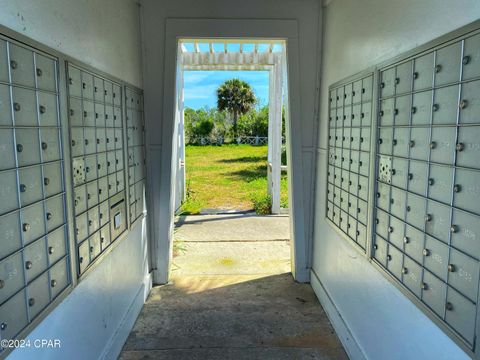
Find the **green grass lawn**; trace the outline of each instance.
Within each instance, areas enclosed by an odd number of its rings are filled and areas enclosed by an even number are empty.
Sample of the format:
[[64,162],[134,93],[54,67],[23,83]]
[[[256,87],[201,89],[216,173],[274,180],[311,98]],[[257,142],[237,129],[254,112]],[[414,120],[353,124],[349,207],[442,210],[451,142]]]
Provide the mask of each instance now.
[[[187,201],[182,205],[182,212],[186,214],[195,214],[204,208],[218,208],[250,210],[254,208],[254,202],[267,198],[267,146],[233,145],[224,145],[222,146],[186,146]],[[281,185],[281,207],[288,207],[287,179],[286,174],[282,174]]]

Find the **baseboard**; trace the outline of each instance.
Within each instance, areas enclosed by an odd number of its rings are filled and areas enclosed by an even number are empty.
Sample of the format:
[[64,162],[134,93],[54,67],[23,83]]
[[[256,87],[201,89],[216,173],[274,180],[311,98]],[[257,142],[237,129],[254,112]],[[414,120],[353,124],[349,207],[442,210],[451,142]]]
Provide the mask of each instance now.
[[118,327],[108,343],[99,359],[108,360],[114,360],[118,359],[124,344],[127,339],[144,304],[147,296],[152,285],[152,280],[150,274],[144,280],[139,289]]
[[343,318],[325,289],[315,272],[311,270],[310,282],[312,287],[326,313],[335,331],[347,353],[350,359],[355,360],[365,360],[366,356],[353,336]]

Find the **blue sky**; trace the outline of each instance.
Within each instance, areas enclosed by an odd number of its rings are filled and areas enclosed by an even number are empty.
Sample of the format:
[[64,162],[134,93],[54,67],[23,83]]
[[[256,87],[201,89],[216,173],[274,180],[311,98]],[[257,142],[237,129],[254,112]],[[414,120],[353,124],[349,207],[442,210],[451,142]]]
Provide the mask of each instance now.
[[216,108],[216,90],[220,84],[229,79],[238,78],[245,81],[251,85],[261,106],[268,104],[269,71],[184,71],[184,103],[185,107],[190,107],[196,109],[205,107]]

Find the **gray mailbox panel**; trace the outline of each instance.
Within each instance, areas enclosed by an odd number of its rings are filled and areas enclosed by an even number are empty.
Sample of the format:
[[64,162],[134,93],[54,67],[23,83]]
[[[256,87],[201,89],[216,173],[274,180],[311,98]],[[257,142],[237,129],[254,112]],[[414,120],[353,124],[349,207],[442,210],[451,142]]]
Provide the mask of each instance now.
[[[376,182],[374,245],[373,259],[401,285],[403,289],[432,311],[439,323],[456,333],[461,342],[474,351],[475,342],[480,266],[480,117],[480,69],[477,56],[480,52],[480,34],[455,40],[388,66],[380,70],[380,96],[377,100],[381,112],[378,117],[377,152],[386,156],[376,156],[378,175]],[[392,70],[396,68],[396,80],[392,84]],[[408,118],[404,117],[404,109],[409,109]]]
[[[68,88],[68,96],[71,138],[72,174],[74,181],[76,232],[78,275],[80,276],[98,259],[103,251],[125,231],[125,227],[111,235],[110,230],[109,202],[124,189],[124,168],[123,123],[121,95],[121,87],[112,80],[68,62],[67,69],[70,81]],[[79,103],[82,107],[82,120],[78,119]],[[126,216],[126,209],[122,209],[124,220]],[[79,92],[78,81],[81,85]]]
[[[59,261],[66,261],[68,254],[67,240],[65,236],[66,225],[61,130],[59,118],[58,60],[52,56],[0,36],[0,47],[9,50],[0,52],[0,82],[0,108],[2,119],[0,123],[0,138],[2,145],[0,165],[0,181],[2,188],[0,199],[0,232],[2,244],[0,254],[0,339],[13,339],[47,307],[61,291],[54,294],[50,290],[49,274]],[[62,291],[71,284],[71,279],[67,268],[62,278]]]
[[[370,157],[371,139],[373,74],[365,76],[358,76],[352,81],[345,81],[342,85],[332,86],[329,93],[331,98],[329,114],[331,118],[329,122],[329,162],[327,174],[328,192],[328,198],[332,203],[327,204],[327,217],[335,227],[365,252],[367,243]],[[385,122],[391,121],[394,104],[390,101],[384,101]],[[134,197],[137,211],[144,208],[143,195]],[[138,166],[137,153],[133,152],[130,160],[134,166]],[[387,90],[391,93],[390,82],[393,86],[394,79],[389,78],[384,80],[389,83]],[[136,178],[144,177],[146,172],[142,171],[140,176],[135,174]],[[391,144],[391,136],[385,141]],[[135,186],[135,192],[137,195],[139,187]],[[144,183],[141,184],[140,190],[144,187]],[[138,175],[138,170],[133,173]]]

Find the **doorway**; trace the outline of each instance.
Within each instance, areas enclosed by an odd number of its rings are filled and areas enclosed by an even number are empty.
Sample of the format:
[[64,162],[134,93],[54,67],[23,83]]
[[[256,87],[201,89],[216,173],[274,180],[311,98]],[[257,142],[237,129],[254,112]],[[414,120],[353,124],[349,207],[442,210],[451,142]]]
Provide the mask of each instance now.
[[162,142],[160,184],[160,196],[170,201],[157,204],[155,216],[158,221],[154,222],[152,232],[154,234],[152,263],[154,267],[155,283],[167,283],[172,258],[174,221],[176,176],[179,164],[177,155],[180,136],[175,120],[177,115],[182,113],[178,93],[181,88],[181,73],[180,50],[178,44],[178,39],[277,39],[285,42],[285,57],[287,66],[285,66],[285,77],[288,88],[288,97],[285,102],[285,110],[288,163],[288,183],[291,242],[291,271],[296,281],[305,282],[309,280],[309,260],[306,255],[310,250],[305,238],[305,215],[303,211],[303,174],[301,136],[294,136],[290,122],[291,114],[301,115],[299,87],[299,62],[297,25],[295,21],[285,20],[274,20],[266,22],[262,20],[230,20],[190,19],[186,21],[182,19],[167,19],[165,44],[166,52],[164,68],[165,79],[164,84],[164,98],[165,102],[162,125],[163,129]]
[[[180,39],[178,43],[177,101],[176,126],[178,132],[177,165],[175,203],[177,218],[174,234],[172,272],[181,273],[198,272],[203,258],[202,275],[207,271],[211,275],[230,273],[261,272],[267,274],[281,273],[290,270],[289,222],[288,215],[273,217],[264,216],[279,213],[288,200],[286,174],[281,174],[282,144],[285,144],[283,126],[287,94],[285,41],[261,39]],[[289,210],[284,207],[284,214]]]

